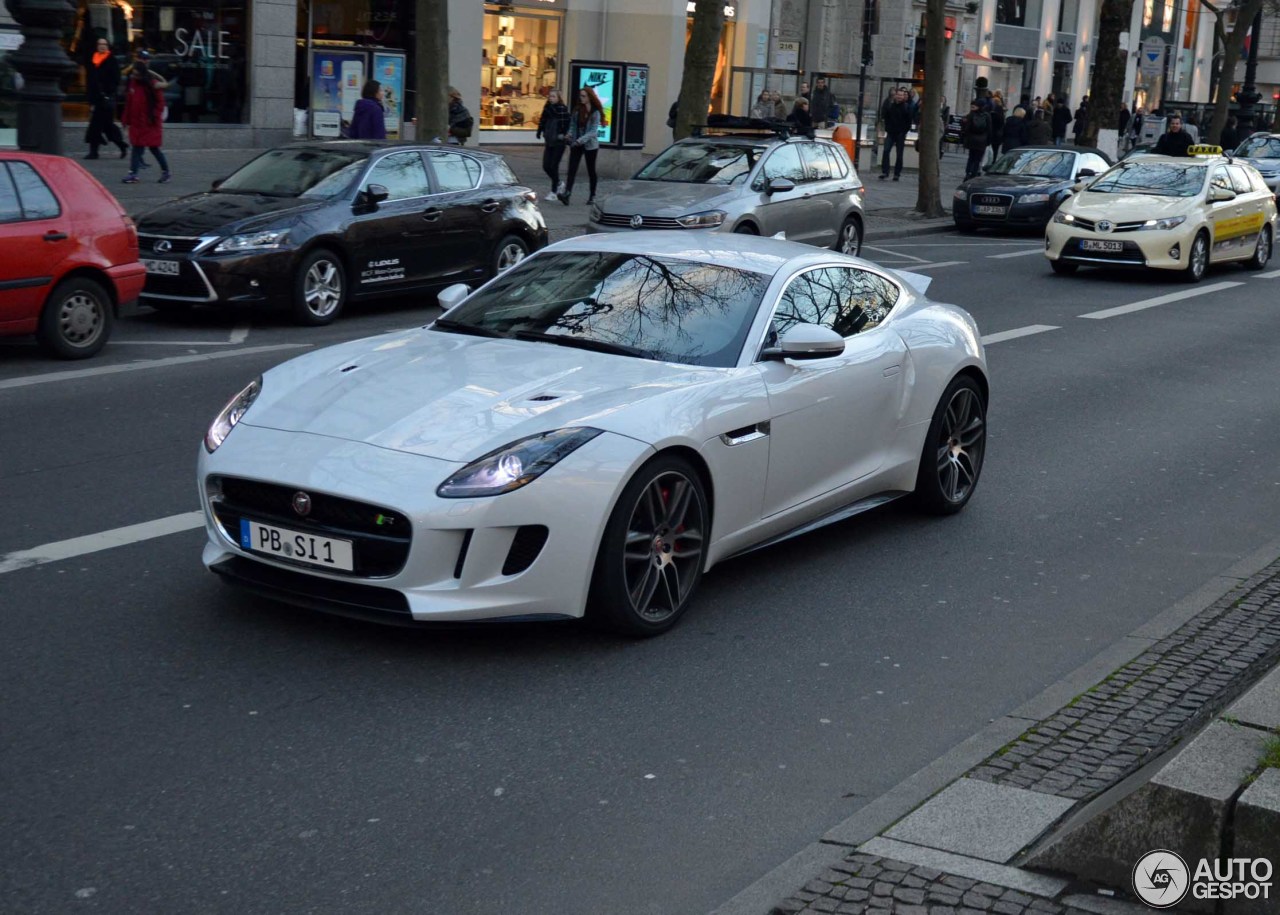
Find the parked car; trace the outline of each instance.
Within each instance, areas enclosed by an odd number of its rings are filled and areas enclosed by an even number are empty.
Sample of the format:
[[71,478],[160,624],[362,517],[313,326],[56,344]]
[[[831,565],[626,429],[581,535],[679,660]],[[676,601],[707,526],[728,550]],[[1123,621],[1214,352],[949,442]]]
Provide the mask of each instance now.
[[532,191],[522,186],[500,156],[476,150],[417,144],[391,144],[367,141],[299,143],[267,151],[215,185],[211,191],[180,198],[139,216],[143,262],[148,272],[142,302],[163,309],[202,304],[287,305],[298,323],[317,326],[333,321],[349,301],[486,280],[547,244],[547,228]]
[[1263,269],[1271,257],[1278,213],[1274,196],[1254,167],[1217,154],[1189,157],[1153,156],[1123,161],[1059,207],[1046,231],[1046,255],[1055,273],[1072,273],[1081,265],[1141,267],[1180,272],[1185,280],[1198,283],[1211,263],[1239,262],[1247,269]]
[[1114,164],[1109,156],[1096,148],[1068,146],[1018,147],[1003,154],[980,176],[966,180],[955,191],[953,197],[953,220],[959,231],[971,231],[980,227],[1003,228],[1044,228],[1061,202],[1069,196],[1077,182],[1104,172]]
[[1276,196],[1280,199],[1280,133],[1255,133],[1241,142],[1232,154],[1237,159],[1248,163],[1258,170],[1264,181]]
[[108,340],[119,307],[138,298],[145,279],[134,223],[111,193],[75,161],[59,156],[0,150],[0,336],[35,334],[40,345],[51,354],[68,360],[89,357],[100,351]]
[[449,310],[428,327],[342,344],[285,363],[248,384],[212,422],[199,456],[198,478],[208,535],[203,562],[230,583],[316,609],[397,623],[593,616],[625,634],[654,635],[672,626],[688,607],[702,574],[722,559],[823,526],[908,494],[928,514],[958,513],[974,494],[984,460],[989,378],[979,331],[966,311],[927,299],[928,278],[894,272],[860,259],[779,240],[676,232],[579,236],[546,248],[472,293],[458,285],[440,293]]
[[787,135],[785,130],[779,133],[761,132],[745,135],[694,136],[674,143],[638,171],[633,178],[593,205],[588,213],[592,229],[604,232],[644,229],[690,229],[770,236],[784,232],[786,239],[831,248],[849,254],[859,254],[864,237],[863,186],[844,147],[829,140]]

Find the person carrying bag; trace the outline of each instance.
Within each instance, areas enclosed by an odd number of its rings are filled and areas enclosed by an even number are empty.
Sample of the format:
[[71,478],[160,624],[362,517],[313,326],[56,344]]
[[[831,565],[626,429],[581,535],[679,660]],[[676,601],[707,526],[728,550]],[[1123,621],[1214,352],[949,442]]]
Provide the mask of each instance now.
[[449,87],[448,128],[450,141],[459,145],[465,145],[466,139],[470,137],[474,126],[474,120],[471,114],[462,101],[461,93],[455,88]]

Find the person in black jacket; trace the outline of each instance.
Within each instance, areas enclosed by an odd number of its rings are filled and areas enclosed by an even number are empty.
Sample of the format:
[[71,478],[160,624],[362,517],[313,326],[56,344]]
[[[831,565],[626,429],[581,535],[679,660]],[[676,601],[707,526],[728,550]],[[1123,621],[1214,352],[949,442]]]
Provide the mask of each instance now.
[[1219,144],[1224,151],[1229,152],[1233,151],[1241,143],[1238,128],[1238,122],[1235,115],[1230,115],[1227,119],[1226,123],[1220,135]]
[[1088,130],[1089,116],[1089,108],[1088,99],[1086,96],[1081,102],[1074,115],[1073,138],[1075,145],[1081,145],[1084,136]]
[[990,115],[975,101],[971,102],[969,114],[963,118],[961,135],[963,143],[968,151],[968,158],[966,166],[965,180],[980,176],[983,158],[991,137]]
[[1028,126],[1026,118],[1026,109],[1021,106],[1016,106],[1012,115],[1005,120],[1004,130],[1001,151],[1006,152],[1029,144],[1028,133]]
[[795,133],[813,138],[814,134],[813,122],[809,110],[810,104],[807,98],[801,96],[795,99],[793,109],[787,120],[793,127]]
[[1072,114],[1065,101],[1060,98],[1055,101],[1051,121],[1054,145],[1060,146],[1065,144],[1066,128],[1073,120]]
[[544,140],[545,145],[542,162],[543,171],[551,179],[551,190],[545,199],[553,199],[560,191],[559,166],[562,159],[568,138],[570,112],[558,89],[550,89],[538,122],[536,137]]
[[1158,140],[1155,147],[1155,153],[1160,155],[1188,157],[1188,149],[1193,143],[1191,136],[1183,128],[1182,118],[1175,114],[1170,117],[1167,131]]
[[905,90],[898,87],[884,103],[880,112],[886,134],[882,155],[880,179],[889,178],[891,150],[896,149],[896,157],[893,180],[898,181],[902,172],[905,141],[912,124],[912,113]]
[[106,142],[114,143],[120,149],[120,158],[124,158],[129,149],[115,120],[116,98],[120,82],[120,68],[105,37],[99,37],[96,43],[95,51],[85,65],[86,95],[92,106],[90,120],[84,138],[90,150],[85,159],[99,159],[98,148]]

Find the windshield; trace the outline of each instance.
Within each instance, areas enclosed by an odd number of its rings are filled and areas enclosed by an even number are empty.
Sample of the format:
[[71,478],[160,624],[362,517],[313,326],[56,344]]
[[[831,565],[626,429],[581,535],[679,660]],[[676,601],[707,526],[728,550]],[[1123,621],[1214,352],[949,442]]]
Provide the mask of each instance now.
[[1235,150],[1235,155],[1259,158],[1280,158],[1280,137],[1253,136],[1247,139]]
[[509,270],[448,314],[445,328],[491,336],[520,337],[634,355],[654,360],[712,367],[734,367],[770,278],[765,274],[668,257],[602,252],[566,252],[535,256]]
[[729,185],[741,182],[765,153],[767,146],[720,143],[711,140],[681,143],[671,146],[650,162],[636,175],[636,180],[646,180],[721,185]]
[[[253,193],[281,197],[316,196],[326,197],[343,191],[367,157],[362,152],[301,148],[270,150],[249,162],[219,185],[218,192],[241,193]],[[338,178],[338,184],[326,179],[337,178],[338,173],[345,174],[345,180]]]
[[1203,188],[1207,169],[1206,165],[1182,165],[1138,159],[1121,163],[1090,184],[1087,189],[1090,193],[1121,193],[1176,197],[1195,197]]
[[1033,149],[1011,151],[999,158],[988,170],[988,174],[1003,174],[1067,179],[1072,177],[1072,169],[1075,157],[1075,153]]

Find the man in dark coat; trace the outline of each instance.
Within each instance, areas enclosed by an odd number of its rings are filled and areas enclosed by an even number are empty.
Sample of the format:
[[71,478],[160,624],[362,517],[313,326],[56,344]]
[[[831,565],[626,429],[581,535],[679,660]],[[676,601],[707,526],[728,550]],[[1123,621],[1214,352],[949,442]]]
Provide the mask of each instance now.
[[1043,108],[1037,108],[1027,123],[1027,145],[1034,146],[1046,146],[1052,144],[1052,129],[1049,117]]
[[833,94],[828,86],[825,78],[819,76],[815,82],[813,90],[810,96],[810,115],[815,126],[822,127],[827,126],[835,102]]
[[1155,147],[1155,153],[1160,155],[1188,157],[1188,148],[1193,145],[1191,136],[1183,128],[1182,118],[1175,114],[1170,117],[1167,131],[1159,139]]
[[1074,140],[1075,145],[1081,145],[1084,136],[1088,129],[1089,117],[1089,112],[1088,99],[1084,98],[1074,114],[1074,124],[1073,128]]
[[1232,115],[1227,118],[1226,123],[1220,135],[1219,144],[1223,150],[1229,152],[1234,150],[1241,142],[1238,129],[1238,122],[1236,116]]
[[1002,151],[1007,152],[1013,149],[1028,145],[1028,127],[1025,108],[1019,106],[1014,109],[1013,114],[1005,120],[1002,145]]
[[1052,131],[1054,145],[1064,146],[1067,126],[1073,121],[1072,113],[1063,99],[1057,99],[1052,110]]
[[970,113],[962,120],[962,142],[968,151],[965,179],[980,176],[983,158],[991,137],[991,128],[990,115],[982,109],[978,102],[974,101],[970,105]]
[[890,98],[885,101],[880,112],[886,134],[883,150],[880,176],[882,180],[889,177],[890,162],[890,151],[896,148],[896,159],[893,180],[898,181],[902,172],[905,141],[911,127],[912,113],[905,91],[900,88],[894,90]]
[[87,159],[97,159],[99,146],[109,142],[116,145],[120,151],[120,158],[124,158],[128,150],[121,131],[115,122],[116,99],[121,77],[120,68],[105,37],[99,37],[96,41],[94,52],[85,64],[85,94],[92,107],[90,118],[85,137],[90,149]]

